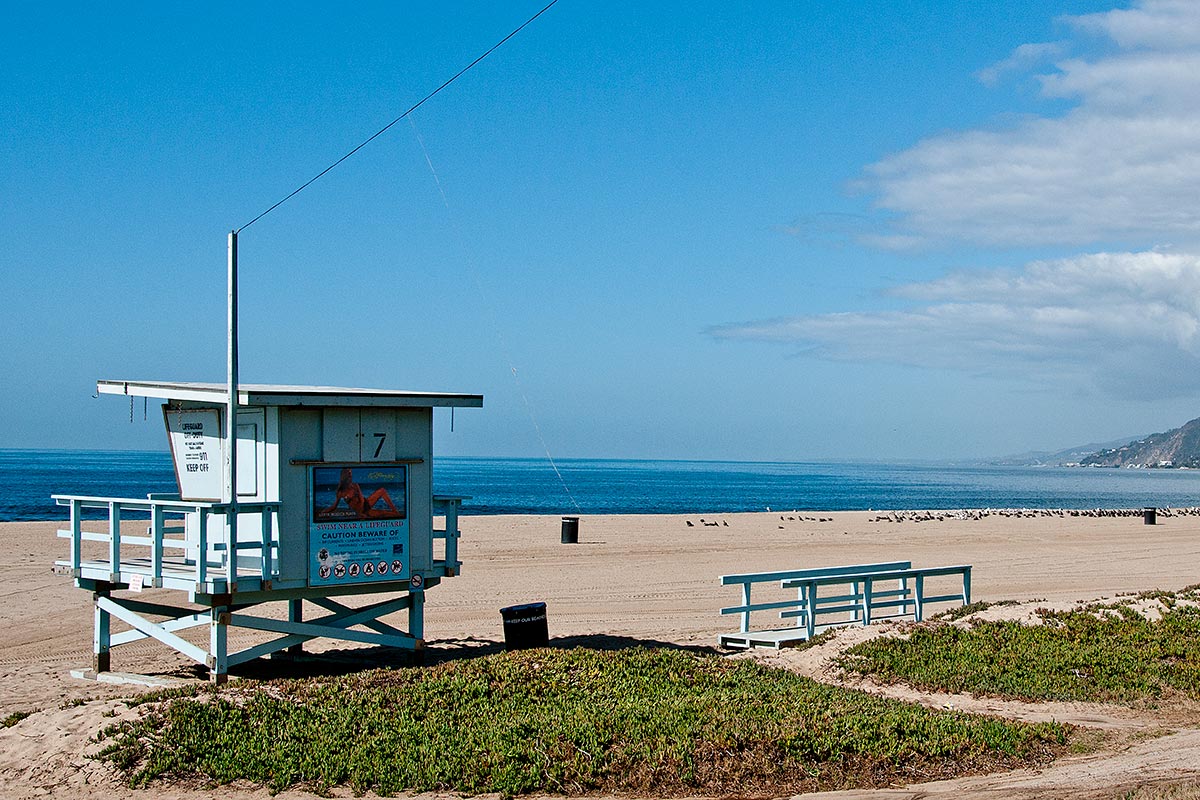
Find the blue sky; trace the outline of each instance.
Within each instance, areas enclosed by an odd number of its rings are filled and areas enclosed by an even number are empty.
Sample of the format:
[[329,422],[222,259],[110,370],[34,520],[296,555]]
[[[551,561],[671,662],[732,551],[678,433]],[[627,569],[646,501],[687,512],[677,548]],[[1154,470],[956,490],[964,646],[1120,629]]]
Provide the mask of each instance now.
[[[841,457],[957,458],[1061,447],[1168,429],[1200,414],[1200,193],[1200,4],[1177,0],[1041,2],[560,3],[418,112],[241,235],[242,380],[484,393],[486,407],[438,418],[438,452],[461,455],[799,460]],[[225,237],[411,105],[542,7],[518,3],[304,5],[236,4],[7,5],[0,33],[0,291],[5,299],[0,355],[10,389],[0,400],[0,447],[165,448],[160,416],[132,424],[120,398],[92,398],[95,379],[224,380]]]

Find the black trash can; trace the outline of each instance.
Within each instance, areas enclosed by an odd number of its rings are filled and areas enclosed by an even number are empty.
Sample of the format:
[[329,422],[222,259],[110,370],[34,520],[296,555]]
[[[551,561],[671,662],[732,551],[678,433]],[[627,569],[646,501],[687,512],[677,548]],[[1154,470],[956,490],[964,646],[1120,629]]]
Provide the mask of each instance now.
[[1156,507],[1144,507],[1144,524],[1149,525],[1156,525]]
[[575,516],[562,516],[561,537],[561,543],[566,544],[572,544],[578,542],[579,517]]
[[500,612],[502,616],[506,651],[510,651],[548,646],[548,631],[546,611],[546,602],[537,602],[501,608]]

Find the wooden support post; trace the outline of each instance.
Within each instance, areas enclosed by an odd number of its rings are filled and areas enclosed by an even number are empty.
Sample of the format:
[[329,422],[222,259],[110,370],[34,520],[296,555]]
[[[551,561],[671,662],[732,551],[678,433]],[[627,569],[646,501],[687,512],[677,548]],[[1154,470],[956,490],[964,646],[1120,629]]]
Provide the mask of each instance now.
[[110,537],[109,546],[110,568],[110,581],[114,583],[120,582],[120,523],[121,519],[120,506],[117,502],[109,502],[109,529]]
[[155,587],[162,587],[163,548],[164,526],[164,511],[161,505],[156,503],[152,506],[151,517],[151,554],[152,568],[151,585]]
[[410,602],[408,607],[409,625],[409,633],[415,638],[420,640],[424,638],[424,631],[423,612],[425,600],[423,590],[410,591],[409,598]]
[[[862,584],[858,581],[853,582],[853,593],[859,600],[861,603],[861,596]],[[861,606],[855,608],[853,615],[853,621],[859,621],[862,619],[861,610]]]
[[[289,621],[298,623],[304,620],[302,599],[289,600]],[[303,654],[303,641],[286,648],[290,655],[297,656]]]
[[871,578],[867,577],[862,581],[863,585],[861,608],[862,612],[861,617],[862,624],[865,626],[871,624],[871,601],[873,586],[873,582]]
[[968,565],[963,573],[963,580],[962,601],[964,606],[971,604],[971,569]]
[[802,584],[797,587],[797,593],[798,609],[801,613],[797,616],[797,627],[803,624],[806,625],[806,620],[811,612],[808,603],[808,599],[806,595],[806,586]]
[[81,549],[82,535],[82,501],[77,498],[72,498],[70,502],[71,528],[70,553],[72,569],[77,578],[82,559]]
[[111,665],[110,655],[111,649],[111,615],[99,605],[100,598],[107,598],[110,593],[108,585],[98,586],[93,596],[94,606],[94,617],[93,668],[98,673],[110,671]]
[[261,550],[260,572],[262,581],[269,581],[272,577],[272,560],[273,552],[271,547],[274,511],[264,508],[261,512]]
[[908,577],[899,579],[898,584],[898,588],[902,593],[902,604],[901,608],[902,614],[906,616],[909,611],[909,596]]
[[815,636],[815,625],[817,594],[817,585],[815,581],[810,581],[804,584],[804,590],[807,600],[807,612],[805,620],[806,632],[806,638],[810,640]]
[[197,541],[198,545],[197,568],[197,583],[202,586],[207,583],[208,577],[207,571],[208,545],[208,509],[200,506],[197,510]]
[[230,619],[230,608],[223,606],[212,606],[210,613],[210,643],[208,657],[211,681],[216,684],[222,684],[226,682],[228,675],[228,658],[227,641],[228,627]]
[[[742,584],[742,606],[749,607],[751,600],[751,585],[748,581]],[[750,610],[744,610],[741,615],[741,632],[748,632],[750,629]]]
[[231,523],[228,527],[227,559],[226,564],[226,579],[229,592],[236,592],[238,570],[237,565],[238,558],[237,553],[237,538],[236,523]]
[[919,574],[915,578],[914,605],[915,603],[914,616],[916,621],[919,622],[923,620],[923,606],[924,584],[924,576]]
[[458,540],[459,536],[458,523],[459,500],[453,500],[446,504],[445,521],[446,532],[445,557],[449,576],[457,575],[459,571],[458,554]]

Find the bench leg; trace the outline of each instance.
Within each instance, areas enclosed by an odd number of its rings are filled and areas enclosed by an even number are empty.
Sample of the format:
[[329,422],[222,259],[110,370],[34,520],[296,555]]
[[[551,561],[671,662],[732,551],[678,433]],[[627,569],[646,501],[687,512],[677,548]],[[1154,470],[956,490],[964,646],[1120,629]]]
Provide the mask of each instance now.
[[[742,584],[742,605],[747,608],[750,605],[751,587],[749,583]],[[746,633],[750,631],[750,613],[748,610],[741,613],[741,632]]]
[[863,580],[863,589],[861,607],[861,619],[864,626],[871,624],[871,607],[872,581],[869,577]]
[[808,614],[808,600],[805,586],[802,585],[797,588],[797,605],[796,609],[799,613],[796,619],[796,626],[807,625],[806,621]]
[[807,639],[811,640],[815,635],[815,614],[817,598],[817,586],[815,582],[811,582],[804,585],[804,592],[806,596],[806,609],[805,622]]

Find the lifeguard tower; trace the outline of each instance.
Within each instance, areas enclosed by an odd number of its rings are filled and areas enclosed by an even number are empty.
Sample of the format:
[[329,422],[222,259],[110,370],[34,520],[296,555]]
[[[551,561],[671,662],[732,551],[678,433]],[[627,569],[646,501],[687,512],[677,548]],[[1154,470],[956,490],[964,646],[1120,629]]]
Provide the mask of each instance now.
[[[482,407],[482,395],[432,393],[304,386],[242,385],[230,392],[221,384],[101,380],[98,393],[161,399],[179,493],[134,499],[55,495],[57,503],[70,509],[70,527],[58,535],[70,540],[70,559],[57,564],[94,597],[94,668],[107,673],[112,648],[151,637],[205,666],[219,683],[236,664],[326,638],[420,651],[424,644],[424,592],[460,571],[457,549],[460,498],[432,495],[433,408]],[[267,640],[231,654],[226,640],[230,627],[266,632]],[[142,599],[143,588],[184,592],[191,607]],[[179,635],[183,630],[208,625],[207,648]],[[353,608],[333,598],[380,594],[390,596]],[[381,621],[382,617],[407,609],[407,631]],[[286,613],[264,614],[263,604],[286,601]],[[114,616],[132,628],[115,634],[110,629]],[[322,613],[306,619],[305,601]]]

